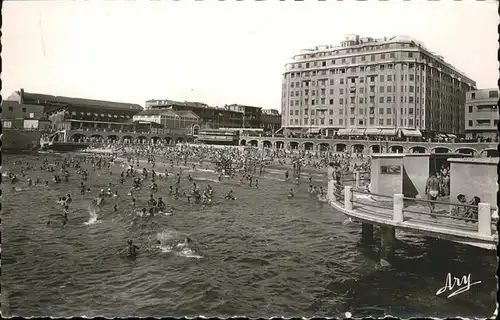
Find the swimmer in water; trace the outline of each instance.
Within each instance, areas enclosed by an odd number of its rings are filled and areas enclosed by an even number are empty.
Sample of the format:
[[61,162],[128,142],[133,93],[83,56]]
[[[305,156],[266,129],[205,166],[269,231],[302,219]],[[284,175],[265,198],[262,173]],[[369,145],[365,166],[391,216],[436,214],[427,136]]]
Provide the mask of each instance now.
[[129,247],[125,249],[121,252],[125,252],[126,249],[127,251],[127,256],[133,258],[137,257],[139,248],[138,246],[134,245],[132,240],[128,240],[127,242],[128,246]]
[[234,196],[233,195],[233,190],[231,190],[226,194],[225,199],[228,200],[235,200]]
[[293,189],[290,189],[290,191],[288,195],[288,198],[293,198],[294,196]]

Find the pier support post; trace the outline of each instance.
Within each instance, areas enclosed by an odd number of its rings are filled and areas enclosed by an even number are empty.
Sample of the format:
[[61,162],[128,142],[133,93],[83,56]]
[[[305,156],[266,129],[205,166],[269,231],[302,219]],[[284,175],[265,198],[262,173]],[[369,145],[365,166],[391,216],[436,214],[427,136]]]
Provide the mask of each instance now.
[[328,181],[328,188],[327,192],[328,198],[328,203],[336,202],[335,189],[335,182],[333,179]]
[[352,201],[353,197],[352,186],[345,186],[344,189],[344,208],[347,210],[352,210],[353,205]]
[[373,241],[373,232],[374,228],[372,224],[364,223],[362,223],[362,230],[361,241],[364,243],[372,243]]
[[392,258],[394,253],[395,231],[394,227],[381,227],[381,234],[380,257],[380,262],[381,266],[390,266],[389,262]]
[[359,171],[355,171],[354,173],[355,181],[355,188],[358,188],[360,185],[360,173]]
[[394,194],[393,197],[393,220],[397,222],[403,222],[404,220],[403,207],[404,209],[404,195],[402,194]]
[[478,206],[478,230],[479,234],[487,236],[491,236],[492,234],[491,223],[491,204],[487,203],[479,203]]

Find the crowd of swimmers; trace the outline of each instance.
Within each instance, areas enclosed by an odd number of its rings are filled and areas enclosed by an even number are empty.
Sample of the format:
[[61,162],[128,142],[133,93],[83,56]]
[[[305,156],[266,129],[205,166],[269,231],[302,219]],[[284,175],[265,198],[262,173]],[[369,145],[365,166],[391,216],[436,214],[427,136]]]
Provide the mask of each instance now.
[[[186,167],[189,159],[191,169],[215,170],[218,182],[224,179],[239,179],[239,185],[246,185],[251,188],[259,188],[259,177],[264,174],[268,166],[277,165],[278,168],[284,165],[292,165],[285,173],[285,181],[290,180],[290,170],[296,184],[300,184],[304,169],[321,169],[327,166],[330,159],[334,159],[338,165],[339,170],[348,170],[369,166],[367,159],[360,164],[351,160],[358,157],[348,154],[315,154],[302,151],[297,154],[292,154],[279,150],[258,151],[254,149],[241,150],[237,148],[218,148],[203,146],[168,147],[147,145],[119,147],[106,155],[74,156],[57,160],[52,164],[45,158],[41,163],[40,170],[53,174],[52,184],[68,183],[72,178],[69,171],[73,171],[79,184],[81,196],[94,193],[92,207],[100,208],[109,203],[115,212],[119,211],[118,205],[122,206],[126,202],[120,199],[118,192],[110,181],[107,187],[92,191],[87,184],[92,173],[114,175],[111,167],[119,155],[127,164],[117,176],[118,183],[123,186],[130,180],[131,186],[127,195],[130,199],[132,210],[137,216],[150,219],[160,212],[168,216],[174,213],[174,206],[169,206],[165,196],[168,196],[175,200],[184,199],[187,203],[200,204],[202,208],[214,204],[215,191],[210,184],[200,187],[190,173],[183,174],[182,166]],[[70,194],[65,194],[56,201],[61,207],[60,226],[66,227],[73,199]],[[322,200],[327,199],[323,187],[315,185],[310,173],[308,179],[308,193]],[[35,169],[33,165],[16,159],[15,165],[23,178],[27,176],[27,171]],[[149,196],[146,207],[136,208],[139,190],[143,190],[147,186]],[[174,181],[169,185],[164,195],[157,195],[160,191],[157,182],[161,180],[169,181],[172,176]],[[232,189],[220,195],[221,201],[232,201],[237,200]],[[133,257],[137,256],[138,248],[130,239],[126,252]],[[31,177],[26,177],[29,186],[40,184],[49,185],[49,181],[36,178],[34,183]],[[8,176],[12,184],[16,184],[19,180],[18,174],[10,172]],[[151,169],[140,168],[141,159],[146,159]],[[293,199],[296,191],[292,188],[286,196]],[[163,168],[157,167],[157,158],[164,164]],[[48,220],[47,225],[56,225],[58,221]],[[191,239],[186,238],[184,244],[190,243]],[[168,172],[173,171],[178,167],[178,173]],[[134,217],[132,224],[138,219]],[[185,178],[187,182],[181,182]]]

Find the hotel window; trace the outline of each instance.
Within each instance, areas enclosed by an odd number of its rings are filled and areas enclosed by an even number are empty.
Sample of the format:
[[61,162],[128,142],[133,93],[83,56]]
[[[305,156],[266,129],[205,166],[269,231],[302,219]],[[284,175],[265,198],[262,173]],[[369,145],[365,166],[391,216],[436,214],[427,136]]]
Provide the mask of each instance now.
[[354,125],[354,121],[355,119],[354,118],[350,118],[350,125]]
[[370,86],[370,92],[374,93],[375,91],[375,86]]
[[332,105],[334,104],[334,99],[330,99],[329,101],[331,106]]
[[390,53],[390,58],[394,58],[395,56],[395,54],[394,53]]
[[392,91],[392,87],[391,86],[387,86],[387,93],[391,93]]
[[362,57],[361,55],[361,61],[365,61],[366,59],[367,58],[363,55]]
[[374,96],[370,96],[369,98],[369,102],[372,103],[374,103],[374,99],[375,97]]
[[330,85],[334,85],[334,79],[330,79]]
[[364,72],[365,71],[365,67],[363,66],[360,67],[360,72]]
[[315,114],[315,110],[311,110],[311,116],[314,116]]
[[414,86],[411,86],[410,84],[409,88],[409,92],[412,93],[414,92]]
[[352,116],[355,112],[355,108],[350,108],[350,113]]
[[364,98],[362,97],[359,98],[359,103],[362,104],[364,104]]
[[355,103],[355,97],[350,97],[350,103],[353,104]]
[[298,119],[295,119],[295,124],[298,125]]
[[333,125],[333,119],[329,119],[329,125]]
[[330,115],[333,115],[333,109],[330,109],[329,112]]
[[343,109],[339,109],[339,115],[343,115]]
[[339,98],[339,104],[342,105],[343,105],[343,98]]
[[290,110],[290,116],[293,116],[293,110]]
[[335,59],[332,59],[331,62],[333,64],[335,64]]
[[322,64],[323,67],[326,66],[326,61],[323,61]]
[[306,68],[309,68],[310,65],[308,61],[306,64]]
[[469,113],[472,113],[473,111],[473,106],[469,106]]
[[342,95],[344,94],[344,89],[342,88],[339,89],[339,94]]
[[330,95],[333,95],[334,93],[334,89],[330,89]]
[[387,120],[386,118],[386,125],[389,126],[390,126],[392,121],[391,120],[389,117]]
[[389,96],[387,98],[387,103],[392,103],[392,98],[393,97]]
[[364,123],[362,119],[361,119],[358,121],[359,125],[363,125]]
[[371,61],[375,61],[375,55],[371,55],[370,58]]
[[409,81],[414,81],[414,76],[415,75],[411,74],[409,76]]
[[379,119],[379,125],[382,126],[384,125],[384,119]]
[[364,92],[364,88],[363,87],[359,88],[360,95],[361,94],[365,93]]
[[403,126],[403,119],[400,119],[400,126]]
[[471,127],[473,126],[473,121],[471,120],[468,121],[468,126]]
[[321,98],[321,104],[324,105],[325,103],[325,98]]
[[379,108],[379,114],[382,115],[384,114],[384,108]]
[[344,84],[344,80],[342,77],[340,80],[340,84]]
[[414,111],[414,109],[413,108],[409,108],[408,111],[409,114],[412,115]]
[[320,124],[323,125],[324,125],[324,119],[320,119]]
[[308,122],[308,119],[306,119],[308,118],[304,119],[304,124],[306,124],[307,126]]
[[383,52],[380,56],[381,59],[385,59],[385,55]]
[[315,105],[315,101],[316,103],[315,99],[312,99],[311,102],[312,105]]
[[370,66],[369,69],[371,71],[375,71],[376,69],[376,67],[374,66]]
[[291,88],[294,88],[294,82],[291,82]]
[[382,72],[385,68],[385,67],[383,64],[379,66],[379,67]]
[[414,102],[414,98],[415,97],[411,96],[409,98],[409,103],[413,103]]
[[339,125],[343,125],[343,119],[339,119]]
[[343,65],[344,63],[345,65],[346,60],[344,57],[341,61]]
[[408,119],[408,124],[409,126],[413,126],[413,119]]
[[408,58],[413,58],[413,52],[408,52]]
[[369,124],[372,125],[374,125],[374,118],[370,118],[369,120]]
[[359,109],[359,115],[363,115],[363,109]]
[[379,92],[382,93],[384,93],[384,86],[380,86],[379,88]]
[[386,114],[389,115],[392,113],[392,108],[386,108]]
[[392,75],[387,75],[387,80],[388,82],[392,81]]
[[298,110],[295,110],[295,115],[298,116],[299,114]]
[[382,82],[384,82],[384,75],[380,75],[379,77],[379,81]]
[[389,69],[393,69],[393,64],[388,64],[387,67]]
[[360,83],[364,83],[364,77],[360,77],[359,80]]
[[352,57],[351,60],[352,63],[356,63],[356,58],[354,57]]

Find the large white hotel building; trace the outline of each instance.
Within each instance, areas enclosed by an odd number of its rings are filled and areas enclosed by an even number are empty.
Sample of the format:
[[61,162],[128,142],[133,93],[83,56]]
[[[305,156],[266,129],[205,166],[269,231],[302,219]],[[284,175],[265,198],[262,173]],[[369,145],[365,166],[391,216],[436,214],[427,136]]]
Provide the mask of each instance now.
[[405,136],[431,136],[443,133],[452,135],[465,134],[465,116],[464,111],[466,92],[476,89],[476,83],[454,67],[444,61],[442,57],[432,53],[421,44],[407,37],[400,36],[387,39],[364,38],[354,35],[348,37],[338,46],[319,46],[313,49],[301,50],[300,54],[294,56],[292,61],[286,64],[282,86],[282,126],[285,132],[306,132],[333,135],[334,131],[339,135],[397,135],[401,133]]

